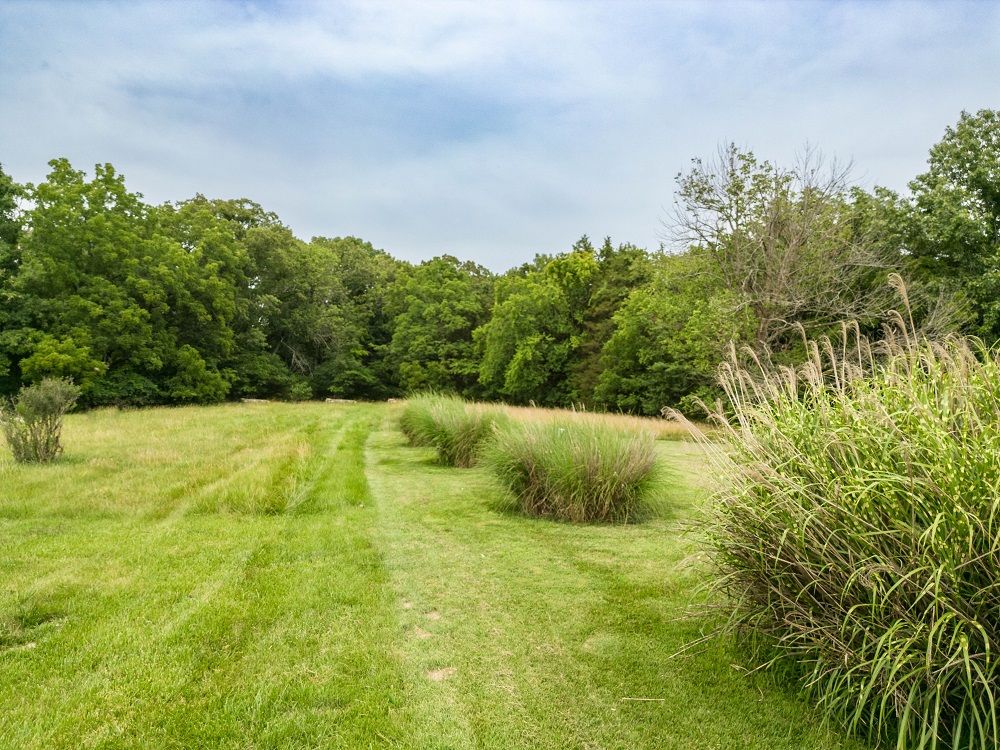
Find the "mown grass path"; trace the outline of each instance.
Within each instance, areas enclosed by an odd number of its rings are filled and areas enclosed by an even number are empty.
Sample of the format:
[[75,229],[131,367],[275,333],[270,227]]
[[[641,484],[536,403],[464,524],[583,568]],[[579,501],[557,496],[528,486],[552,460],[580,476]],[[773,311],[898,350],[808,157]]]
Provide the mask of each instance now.
[[[675,660],[669,656],[698,635],[699,623],[678,619],[691,599],[696,574],[680,563],[691,550],[676,521],[694,514],[694,493],[683,488],[673,496],[674,517],[635,527],[580,527],[503,515],[489,505],[494,491],[482,471],[439,468],[428,451],[404,447],[390,408],[374,405],[272,405],[86,413],[67,420],[64,461],[48,467],[19,467],[0,457],[0,748],[834,748],[854,745],[813,725],[803,704],[762,680],[741,677],[723,645]],[[665,443],[662,449],[691,472],[699,464],[682,443]]]
[[699,580],[687,560],[695,550],[679,521],[693,516],[698,497],[694,487],[703,462],[695,446],[680,442],[660,443],[664,458],[677,468],[671,518],[627,527],[583,526],[528,519],[495,511],[488,499],[495,491],[484,471],[450,469],[435,464],[432,450],[408,448],[390,421],[369,440],[369,477],[380,514],[386,559],[400,597],[399,608],[415,721],[410,748],[734,748],[787,749],[859,747],[854,743],[817,726],[802,703],[763,679],[745,677],[732,664],[740,658],[724,645],[711,644],[683,657],[671,657],[700,636],[705,623],[687,618]]
[[375,544],[377,512],[365,499],[363,445],[379,408],[233,407],[80,415],[67,425],[67,461],[55,467],[4,468],[0,522],[3,632],[0,650],[0,745],[5,748],[101,747],[118,748],[374,747],[382,743],[404,744],[407,706],[397,643],[396,600]]

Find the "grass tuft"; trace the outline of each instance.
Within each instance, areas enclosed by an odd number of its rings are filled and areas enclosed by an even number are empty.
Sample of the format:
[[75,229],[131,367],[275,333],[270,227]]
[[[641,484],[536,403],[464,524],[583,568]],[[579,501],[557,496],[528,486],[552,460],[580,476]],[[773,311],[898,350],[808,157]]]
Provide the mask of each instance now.
[[501,409],[480,405],[469,405],[458,397],[427,394],[408,400],[400,420],[402,430],[412,445],[434,447],[442,463],[461,468],[467,468],[476,464],[484,444],[492,435],[495,427],[500,428],[510,420]]
[[529,515],[547,516],[566,521],[624,523],[651,514],[660,487],[661,471],[657,463],[654,437],[649,432],[635,432],[599,422],[568,420],[536,423],[513,423],[497,433],[484,452],[484,461],[504,487],[510,491],[520,510]]
[[433,393],[423,393],[412,397],[406,400],[400,418],[400,428],[411,446],[418,447],[433,447],[436,428],[432,414],[437,407],[453,399],[449,397]]
[[811,342],[811,360],[798,370],[752,372],[734,365],[722,373],[733,414],[723,422],[731,449],[718,468],[726,480],[717,494],[710,539],[717,580],[731,613],[729,629],[749,637],[769,666],[793,668],[824,712],[878,742],[888,738],[900,748],[996,748],[1000,678],[1000,354],[959,338],[936,344],[897,333],[878,352],[861,336],[837,353],[829,341]]

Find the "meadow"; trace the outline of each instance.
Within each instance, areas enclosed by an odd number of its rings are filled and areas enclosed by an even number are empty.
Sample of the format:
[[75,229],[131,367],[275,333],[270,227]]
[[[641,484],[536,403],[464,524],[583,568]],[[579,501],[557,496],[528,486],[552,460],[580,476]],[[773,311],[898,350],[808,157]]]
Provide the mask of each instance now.
[[498,488],[485,470],[443,467],[431,448],[410,448],[399,429],[396,404],[267,404],[96,411],[66,417],[63,458],[50,465],[19,465],[0,455],[0,748],[769,748],[861,748],[858,742],[821,725],[808,704],[766,675],[747,673],[754,663],[725,637],[687,648],[718,623],[690,614],[702,601],[698,534],[690,526],[704,514],[706,460],[700,446],[681,440],[657,440],[656,449],[670,471],[660,516],[632,525],[571,524],[513,514],[498,502]]

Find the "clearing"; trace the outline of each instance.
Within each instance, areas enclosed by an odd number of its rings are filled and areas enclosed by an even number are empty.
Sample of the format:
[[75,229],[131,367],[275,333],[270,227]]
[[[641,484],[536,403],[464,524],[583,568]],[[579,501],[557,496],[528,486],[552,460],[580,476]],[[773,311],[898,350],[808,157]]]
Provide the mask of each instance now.
[[213,407],[93,412],[67,417],[64,459],[52,466],[19,466],[0,456],[0,748],[699,748],[813,749],[861,746],[819,725],[806,704],[765,677],[745,675],[740,655],[720,641],[671,657],[712,624],[683,616],[695,599],[700,569],[684,561],[694,552],[694,536],[682,527],[699,513],[700,450],[688,442],[660,441],[663,455],[677,470],[670,517],[628,527],[575,526],[503,514],[490,501],[497,494],[484,471],[439,467],[430,450],[406,447],[395,423],[398,407],[360,404],[250,404]]

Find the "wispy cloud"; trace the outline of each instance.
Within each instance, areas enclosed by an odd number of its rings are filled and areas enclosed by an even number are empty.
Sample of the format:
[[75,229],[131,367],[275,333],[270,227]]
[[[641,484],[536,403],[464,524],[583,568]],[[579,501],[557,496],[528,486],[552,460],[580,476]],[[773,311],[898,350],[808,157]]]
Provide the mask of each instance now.
[[538,252],[565,249],[583,232],[653,246],[678,171],[728,138],[753,147],[763,156],[787,162],[806,139],[855,163],[868,180],[900,188],[921,169],[928,148],[963,109],[998,106],[1000,11],[991,3],[882,2],[579,3],[538,1],[507,3],[433,2],[8,3],[0,17],[1,162],[18,180],[40,180],[48,158],[67,155],[79,168],[110,160],[152,201],[183,199],[195,193],[253,198],[276,212],[302,236],[355,233],[413,260],[446,251],[504,269]]

